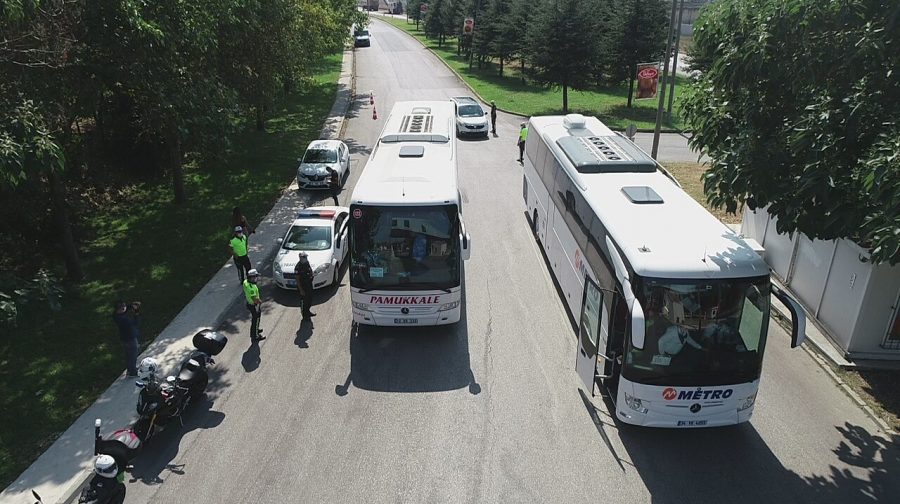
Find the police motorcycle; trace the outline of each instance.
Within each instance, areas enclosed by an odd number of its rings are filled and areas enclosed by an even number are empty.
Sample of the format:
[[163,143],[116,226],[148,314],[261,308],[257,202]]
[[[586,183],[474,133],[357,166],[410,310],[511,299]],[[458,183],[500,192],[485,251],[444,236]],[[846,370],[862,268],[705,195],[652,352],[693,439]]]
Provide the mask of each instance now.
[[213,357],[219,354],[224,348],[228,339],[223,335],[210,330],[203,330],[194,335],[192,342],[195,349],[181,365],[177,376],[169,376],[164,380],[159,380],[159,366],[154,358],[144,358],[138,370],[139,379],[135,385],[141,389],[136,407],[139,418],[130,429],[141,442],[146,442],[172,420],[177,419],[183,424],[181,416],[186,409],[205,392],[209,378],[207,368],[214,363]]

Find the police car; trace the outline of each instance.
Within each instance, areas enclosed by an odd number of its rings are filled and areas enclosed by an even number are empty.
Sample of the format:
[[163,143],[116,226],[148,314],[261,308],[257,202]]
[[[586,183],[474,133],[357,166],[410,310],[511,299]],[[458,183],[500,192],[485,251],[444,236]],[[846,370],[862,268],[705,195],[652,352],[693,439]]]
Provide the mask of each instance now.
[[339,283],[340,269],[346,258],[349,247],[347,241],[349,208],[338,206],[322,206],[308,208],[301,210],[283,237],[277,240],[280,246],[273,265],[275,284],[282,288],[296,290],[297,284],[294,269],[301,251],[306,252],[314,274],[313,289]]

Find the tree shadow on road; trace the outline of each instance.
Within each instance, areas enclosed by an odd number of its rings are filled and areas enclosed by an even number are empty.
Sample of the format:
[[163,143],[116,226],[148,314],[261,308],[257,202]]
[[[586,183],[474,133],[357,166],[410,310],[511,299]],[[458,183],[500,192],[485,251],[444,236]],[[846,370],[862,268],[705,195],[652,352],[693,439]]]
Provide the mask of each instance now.
[[[849,469],[831,466],[828,474],[803,475],[786,468],[750,422],[731,427],[683,430],[646,428],[623,424],[594,406],[582,393],[586,408],[605,443],[624,471],[633,465],[652,496],[652,502],[661,504],[719,502],[757,504],[761,502],[786,503],[860,503],[893,502],[900,493],[900,451],[897,437],[889,438],[871,434],[862,427],[848,423],[834,428],[845,437],[832,451]],[[617,432],[627,454],[617,454],[606,435]]]

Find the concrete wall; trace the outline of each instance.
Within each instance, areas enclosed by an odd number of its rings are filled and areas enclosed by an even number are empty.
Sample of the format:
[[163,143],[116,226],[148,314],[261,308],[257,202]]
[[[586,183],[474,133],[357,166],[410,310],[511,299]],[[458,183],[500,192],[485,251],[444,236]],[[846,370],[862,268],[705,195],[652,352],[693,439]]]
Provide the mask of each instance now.
[[900,359],[900,349],[887,349],[882,346],[892,323],[895,310],[895,304],[900,293],[900,267],[893,267],[886,265],[876,265],[871,268],[871,275],[866,297],[862,305],[851,341],[850,351],[852,355],[867,358],[893,358]]
[[812,240],[798,232],[792,236],[776,233],[777,220],[761,208],[755,211],[745,210],[741,230],[742,234],[759,242],[765,249],[764,257],[774,272],[791,290],[798,299],[816,318],[834,344],[850,358],[885,359],[900,360],[900,349],[884,348],[884,341],[893,319],[900,283],[900,266],[874,265],[870,262],[868,252],[849,240]]

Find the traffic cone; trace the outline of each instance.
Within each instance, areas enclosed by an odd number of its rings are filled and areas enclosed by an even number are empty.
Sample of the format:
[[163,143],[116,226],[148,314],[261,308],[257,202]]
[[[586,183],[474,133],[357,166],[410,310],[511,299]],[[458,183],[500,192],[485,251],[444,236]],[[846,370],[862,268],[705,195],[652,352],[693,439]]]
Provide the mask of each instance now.
[[374,93],[370,91],[370,105],[374,105]]
[[373,105],[373,120],[377,120],[377,111],[375,107]]

